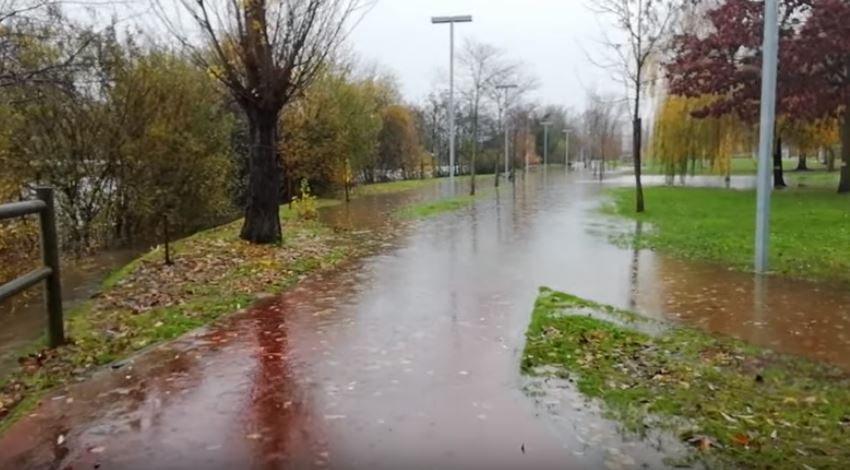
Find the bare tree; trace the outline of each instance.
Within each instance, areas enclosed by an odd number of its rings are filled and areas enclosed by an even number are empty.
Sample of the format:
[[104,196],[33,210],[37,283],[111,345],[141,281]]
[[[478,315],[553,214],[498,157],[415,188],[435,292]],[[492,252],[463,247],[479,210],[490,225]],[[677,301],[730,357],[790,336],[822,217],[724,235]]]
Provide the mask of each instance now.
[[594,62],[601,67],[610,71],[623,81],[633,105],[632,124],[633,128],[632,149],[636,187],[636,209],[639,213],[645,210],[644,197],[641,178],[642,123],[641,118],[641,97],[647,86],[654,81],[655,75],[651,67],[656,63],[666,43],[671,29],[685,8],[692,0],[591,0],[591,9],[600,14],[607,15],[612,18],[612,24],[623,32],[624,41],[615,41],[605,36],[604,43],[611,52],[610,56]]
[[[510,108],[521,102],[527,93],[537,88],[539,84],[536,77],[524,73],[523,66],[520,62],[516,64],[500,76],[496,77],[493,81],[494,86],[488,88],[487,91],[491,102],[495,104],[497,112],[497,116],[498,132],[505,138],[507,147],[508,127],[508,112]],[[495,186],[499,187],[500,164],[495,164]],[[513,88],[505,89],[499,88],[500,85],[506,85],[513,86]],[[504,176],[508,178],[509,174]]]
[[466,93],[470,102],[472,131],[471,166],[471,185],[470,194],[474,196],[476,189],[475,179],[476,173],[476,162],[479,140],[480,114],[482,102],[505,78],[513,74],[518,66],[506,60],[504,51],[486,43],[482,43],[472,40],[466,40],[460,59],[461,63],[465,69]]
[[622,143],[619,132],[622,107],[622,101],[612,96],[604,96],[590,91],[587,99],[587,103],[583,118],[584,124],[583,132],[585,137],[587,146],[591,152],[591,159],[595,155],[599,162],[598,174],[600,181],[604,178],[605,164],[609,156],[617,155],[622,147]]
[[176,37],[187,47],[195,61],[224,84],[247,117],[251,144],[245,218],[241,233],[243,239],[256,243],[275,243],[282,239],[279,213],[281,174],[278,156],[278,127],[281,110],[301,93],[314,79],[329,56],[341,42],[353,17],[364,4],[359,0],[179,0],[184,12],[188,13],[197,30],[187,29],[178,24],[180,18],[166,9],[164,1],[157,4],[160,15]]

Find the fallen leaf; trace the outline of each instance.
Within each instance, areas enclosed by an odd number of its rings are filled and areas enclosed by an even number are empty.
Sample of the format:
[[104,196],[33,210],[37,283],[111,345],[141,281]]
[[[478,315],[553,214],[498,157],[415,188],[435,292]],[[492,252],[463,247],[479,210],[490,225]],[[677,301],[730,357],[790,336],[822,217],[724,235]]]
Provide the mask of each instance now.
[[262,438],[262,435],[258,433],[254,433],[246,435],[246,438],[250,440],[258,440]]
[[61,434],[60,434],[57,439],[57,445],[59,445],[61,446],[66,440],[65,436]]
[[101,446],[96,446],[98,447],[91,448],[89,451],[90,453],[99,454],[104,452],[105,451],[105,447]]
[[751,441],[750,437],[746,434],[740,433],[733,436],[733,442],[737,445],[745,447],[749,446]]
[[731,423],[737,423],[738,421],[727,414],[723,412],[720,412],[720,413],[726,421],[730,422]]

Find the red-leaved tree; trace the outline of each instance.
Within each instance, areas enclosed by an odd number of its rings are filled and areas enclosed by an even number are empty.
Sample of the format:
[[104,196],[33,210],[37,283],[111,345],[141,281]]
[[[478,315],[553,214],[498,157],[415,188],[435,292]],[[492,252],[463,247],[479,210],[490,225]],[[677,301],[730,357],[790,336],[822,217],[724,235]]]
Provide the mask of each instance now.
[[802,118],[811,120],[829,116],[838,116],[841,123],[841,149],[842,160],[839,193],[850,193],[850,3],[846,0],[813,0],[810,14],[800,28],[793,41],[788,44],[784,56],[786,61],[785,74],[791,78],[786,100],[793,111]]
[[[839,192],[850,192],[850,42],[846,39],[850,30],[850,3],[845,0],[783,0],[781,4],[780,27],[780,51],[777,108],[787,121],[810,121],[831,116],[842,116],[842,152],[843,162]],[[706,14],[707,33],[689,33],[678,36],[674,42],[674,58],[666,65],[672,94],[694,97],[707,95],[715,98],[711,104],[695,113],[696,117],[734,113],[747,122],[756,122],[760,105],[761,71],[761,52],[764,17],[764,2],[753,0],[727,0]],[[777,143],[774,154],[776,186],[782,186],[781,161],[781,143]]]

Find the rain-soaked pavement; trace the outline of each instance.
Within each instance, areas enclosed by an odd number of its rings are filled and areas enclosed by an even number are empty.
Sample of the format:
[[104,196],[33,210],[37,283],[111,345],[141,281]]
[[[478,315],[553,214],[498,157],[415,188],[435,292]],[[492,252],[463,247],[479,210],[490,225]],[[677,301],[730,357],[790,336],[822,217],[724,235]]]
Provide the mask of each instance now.
[[[473,207],[410,227],[369,257],[308,280],[279,298],[269,299],[215,327],[139,356],[121,368],[108,370],[45,399],[42,405],[0,437],[0,468],[405,468],[659,468],[665,457],[682,449],[662,438],[643,441],[621,436],[615,426],[565,384],[527,382],[518,374],[523,338],[538,287],[545,285],[597,300],[692,324],[850,368],[850,293],[836,287],[773,279],[757,286],[752,276],[615,247],[607,242],[607,231],[635,231],[635,225],[596,214],[601,188],[589,174],[564,175],[563,169],[533,174]],[[446,187],[402,194],[367,197],[325,211],[324,220],[359,232],[382,226],[387,211],[412,200],[431,196]],[[526,393],[528,387],[545,391],[542,396]]]

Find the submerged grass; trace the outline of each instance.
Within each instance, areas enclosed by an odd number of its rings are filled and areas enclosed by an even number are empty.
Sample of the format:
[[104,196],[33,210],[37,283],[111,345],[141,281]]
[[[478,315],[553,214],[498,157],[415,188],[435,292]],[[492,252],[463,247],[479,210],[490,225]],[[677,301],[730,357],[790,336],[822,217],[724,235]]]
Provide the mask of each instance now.
[[430,201],[416,204],[405,207],[398,211],[397,214],[401,219],[429,219],[447,213],[456,211],[470,206],[480,199],[492,193],[492,191],[477,192],[476,195],[466,195],[447,198],[435,201]]
[[[174,243],[174,265],[165,267],[160,249],[152,251],[113,273],[104,281],[100,295],[69,312],[66,321],[66,333],[70,341],[68,345],[52,350],[44,349],[42,340],[31,346],[21,358],[19,366],[0,382],[0,432],[33,406],[44,392],[85,375],[99,366],[113,362],[151,345],[172,339],[250,305],[260,294],[274,294],[282,291],[313,271],[333,266],[351,254],[353,248],[343,236],[312,220],[297,220],[289,209],[283,208],[280,215],[286,221],[284,241],[276,245],[258,246],[239,240],[240,221],[202,232]],[[319,206],[334,204],[336,201],[320,201]]]
[[466,194],[458,196],[440,199],[435,201],[427,201],[407,206],[396,212],[396,216],[403,219],[413,220],[418,219],[429,219],[447,213],[456,211],[470,206],[480,199],[488,197],[496,191],[493,189],[494,179],[494,175],[477,175],[477,185],[478,189],[475,195]]
[[[699,188],[646,187],[647,211],[643,214],[634,213],[634,191],[626,188],[613,190],[613,204],[605,209],[615,214],[647,223],[642,234],[635,237],[620,237],[615,241],[661,251],[685,258],[717,262],[742,270],[752,269],[755,217],[755,192]],[[772,207],[770,265],[776,273],[798,278],[850,282],[850,200],[829,190],[800,188],[774,192]]]
[[564,371],[562,375],[572,377],[581,393],[604,402],[611,417],[620,420],[629,431],[643,434],[654,428],[673,433],[690,445],[693,451],[682,463],[701,461],[709,467],[789,469],[812,468],[846,468],[850,455],[850,381],[843,372],[801,359],[777,354],[733,339],[711,335],[697,330],[670,326],[655,336],[588,314],[588,309],[598,311],[602,316],[622,311],[543,288],[535,304],[522,363],[523,372],[530,375],[543,366],[554,366]]

